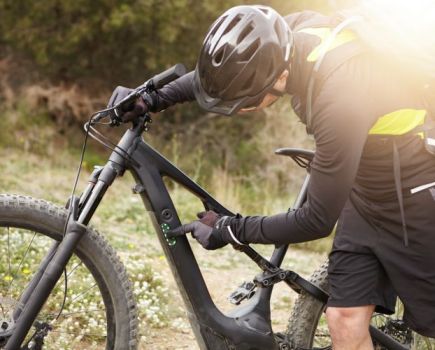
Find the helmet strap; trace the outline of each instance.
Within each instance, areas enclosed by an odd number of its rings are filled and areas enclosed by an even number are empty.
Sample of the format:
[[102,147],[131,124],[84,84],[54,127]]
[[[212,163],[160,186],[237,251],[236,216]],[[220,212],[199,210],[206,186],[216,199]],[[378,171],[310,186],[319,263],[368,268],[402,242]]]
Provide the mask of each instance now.
[[274,88],[273,88],[268,92],[271,94],[277,97],[282,97],[285,93],[284,91],[280,91]]

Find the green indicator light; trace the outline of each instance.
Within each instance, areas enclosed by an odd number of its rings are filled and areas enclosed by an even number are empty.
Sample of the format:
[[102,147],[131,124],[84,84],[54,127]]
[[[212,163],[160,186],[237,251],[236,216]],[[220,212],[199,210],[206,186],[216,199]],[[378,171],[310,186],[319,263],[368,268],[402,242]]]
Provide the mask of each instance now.
[[164,223],[160,225],[164,234],[167,242],[169,246],[174,246],[176,243],[176,239],[175,237],[169,238],[166,235],[166,234],[170,229],[169,225],[165,223]]

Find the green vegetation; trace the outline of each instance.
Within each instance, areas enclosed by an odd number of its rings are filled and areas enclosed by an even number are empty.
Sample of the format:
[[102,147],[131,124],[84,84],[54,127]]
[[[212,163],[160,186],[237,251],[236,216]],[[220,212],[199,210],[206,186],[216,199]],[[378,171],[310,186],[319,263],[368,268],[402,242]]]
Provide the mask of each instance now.
[[[115,85],[136,86],[152,75],[180,61],[192,70],[204,35],[212,21],[227,8],[237,4],[255,2],[230,0],[220,1],[177,0],[168,2],[155,0],[40,1],[35,2],[0,0],[0,120],[0,152],[1,162],[0,191],[27,194],[63,205],[71,190],[77,168],[83,136],[82,125],[92,112],[104,106]],[[288,98],[263,113],[239,118],[224,118],[202,112],[194,104],[178,106],[155,116],[151,131],[145,135],[146,140],[212,193],[217,199],[234,211],[246,215],[275,213],[285,211],[292,205],[305,172],[295,166],[291,160],[273,155],[275,149],[281,147],[313,147],[312,142],[306,138],[303,126],[290,110]],[[141,344],[152,344],[157,349],[155,337],[169,325],[178,332],[178,341],[183,342],[189,327],[178,295],[147,214],[138,196],[128,195],[133,181],[128,174],[109,190],[92,223],[108,237],[126,265],[133,282],[140,313]],[[249,261],[229,248],[216,252],[205,252],[194,243],[193,247],[207,280],[214,288],[218,304],[226,305],[225,298],[237,284],[258,272]],[[330,239],[303,245],[289,256],[289,263],[307,276],[322,258]],[[283,14],[304,9],[319,9],[329,11],[336,5],[347,2],[310,0],[289,2],[271,0],[262,2],[273,6]],[[200,203],[176,185],[171,183],[172,194],[183,222],[193,219],[202,208]],[[91,141],[85,157],[79,191],[86,185],[86,179],[93,166],[104,164],[108,151]],[[278,317],[274,318],[274,325],[284,326],[294,296],[285,291],[275,307]],[[220,273],[235,281],[222,289],[214,278]],[[122,130],[100,129],[115,141]],[[7,282],[10,274],[1,270],[0,283]],[[17,271],[17,278],[31,268],[30,264]],[[90,306],[100,302],[91,296],[87,301]],[[270,247],[257,247],[266,255],[270,253]],[[82,286],[77,284],[69,291],[74,295]],[[64,324],[69,329],[77,324]],[[323,254],[309,252],[304,249],[314,250]],[[97,330],[100,325],[97,321],[93,326]],[[39,261],[35,252],[33,263]]]
[[[83,138],[82,124],[92,112],[104,106],[115,85],[134,86],[175,63],[182,62],[192,70],[204,35],[215,18],[230,6],[258,1],[140,0],[62,0],[43,0],[30,2],[21,0],[0,0],[0,152],[1,162],[0,191],[27,194],[63,205],[70,192],[74,179]],[[151,132],[145,135],[147,141],[175,163],[229,208],[244,215],[269,214],[286,211],[292,204],[305,174],[304,170],[298,169],[291,160],[273,155],[275,149],[281,147],[313,148],[312,142],[306,137],[304,127],[290,110],[288,98],[262,113],[238,118],[224,118],[202,112],[194,104],[178,106],[155,116]],[[194,342],[181,301],[148,216],[138,196],[131,194],[132,178],[127,174],[109,190],[91,224],[102,231],[119,253],[130,274],[139,308],[141,347],[167,350],[169,341],[176,347],[193,348]],[[229,309],[225,298],[239,283],[252,277],[258,272],[253,263],[229,247],[213,252],[205,251],[193,241],[192,247],[214,299],[223,310]],[[323,259],[331,244],[331,238],[292,246],[284,265],[307,277]],[[8,234],[0,234],[0,284],[4,289],[12,279],[23,280],[34,270],[41,257],[39,249],[47,246],[41,239],[29,253],[31,258],[22,267],[18,261],[7,262],[6,241]],[[263,0],[264,4],[273,6],[282,14],[308,9],[330,11],[355,1],[351,0],[297,0],[293,1]],[[78,269],[75,273],[78,284],[71,283],[65,312],[101,308],[98,296],[88,295],[86,299],[74,299],[85,288],[88,281],[85,273]],[[273,327],[283,331],[295,296],[285,287],[277,286],[272,307]],[[194,219],[196,212],[202,210],[201,204],[175,184],[171,184],[171,193],[183,222]],[[86,179],[94,165],[102,165],[107,158],[107,150],[91,141],[83,165],[83,174],[79,184],[79,192],[86,184]],[[86,348],[96,347],[99,339],[86,339],[61,336],[62,344],[67,348],[86,341]],[[28,239],[18,230],[10,247],[20,255]],[[80,317],[63,323],[65,333],[74,332],[83,326]],[[103,315],[97,315],[89,326],[89,333],[101,333]],[[58,310],[63,291],[59,287],[59,293],[46,305],[50,313]],[[121,130],[102,129],[115,141]],[[258,250],[268,256],[272,247],[258,246]],[[424,338],[417,343],[417,348],[423,347]]]
[[201,39],[196,33],[205,31],[216,15],[237,2],[227,1],[211,2],[180,0],[174,2],[133,0],[113,1],[108,0],[86,1],[63,1],[47,0],[30,3],[23,1],[15,1],[1,0],[0,5],[0,13],[2,13],[2,22],[0,26],[4,41],[7,45],[28,57],[47,74],[55,79],[74,79],[96,77],[100,79],[107,79],[112,83],[135,81],[138,68],[147,72],[156,72],[180,59],[193,64],[197,50],[191,49],[199,46]]
[[[258,3],[254,1],[238,1],[234,0],[216,1],[183,0],[171,1],[147,0],[123,0],[114,2],[110,0],[78,1],[69,0],[65,1],[45,0],[36,2],[0,0],[0,11],[2,18],[0,25],[0,42],[34,63],[36,67],[53,79],[72,80],[83,79],[88,81],[94,79],[112,84],[125,83],[140,83],[137,72],[143,72],[142,79],[153,72],[157,72],[181,60],[193,68],[205,32],[212,22],[229,7],[243,3]],[[299,10],[313,8],[328,10],[336,1],[327,4],[323,1],[296,1],[285,3],[278,1],[265,0],[261,3],[273,6],[284,14]]]
[[[135,295],[139,306],[142,343],[153,342],[152,337],[157,330],[171,325],[183,332],[188,328],[182,307],[160,247],[152,227],[148,214],[145,210],[139,197],[131,193],[131,187],[134,182],[130,175],[126,174],[110,188],[91,223],[95,227],[106,236],[118,252],[126,266],[134,285]],[[0,152],[2,172],[0,179],[0,192],[22,193],[49,200],[62,206],[70,192],[78,160],[77,154],[64,149],[54,157],[42,157],[38,154],[18,148],[2,148]],[[235,254],[230,247],[214,252],[206,252],[193,242],[193,248],[208,282],[213,285],[217,273],[232,274],[234,269],[241,270],[223,290],[217,287],[215,291],[222,305],[227,305],[224,298],[243,280],[254,276],[258,270],[253,263],[240,254]],[[201,203],[190,194],[173,184],[171,194],[180,212],[180,216],[183,222],[194,219],[196,212],[202,210]],[[216,187],[217,192],[212,191],[216,196],[228,202],[236,209],[241,206],[240,212],[244,212],[241,197],[235,202],[231,202],[237,193],[243,192],[233,178],[222,171],[218,171],[216,177],[223,181],[222,186]],[[324,256],[302,251],[293,251],[288,257],[287,265],[308,276]],[[284,299],[278,300],[275,308],[279,316],[274,322],[283,327],[288,316],[291,303],[295,295],[290,294],[286,288],[282,293]],[[89,171],[85,169],[79,185],[80,190],[84,188]],[[271,247],[257,246],[264,255],[269,255]],[[90,296],[86,301],[91,305],[99,301]],[[73,283],[68,295],[78,294]],[[36,264],[39,258],[37,254],[29,261]],[[72,310],[83,304],[75,305],[68,308]],[[65,327],[74,327],[74,324],[65,324]],[[56,298],[53,308],[59,303]],[[29,240],[22,239],[21,244]],[[1,264],[5,269],[8,264]],[[101,327],[98,322],[94,327]],[[28,270],[34,270],[30,265]]]
[[[0,131],[0,147],[27,151],[50,158],[65,152],[79,155],[82,138],[82,125],[93,111],[104,106],[113,87],[118,84],[135,86],[154,73],[180,61],[193,68],[205,32],[214,19],[231,5],[254,2],[229,0],[216,2],[211,1],[181,0],[169,2],[153,0],[92,1],[62,1],[46,0],[30,3],[20,1],[0,0],[0,11],[2,18],[0,25],[0,116],[3,122]],[[193,104],[177,106],[154,117],[155,123],[147,140],[234,210],[246,214],[268,214],[287,210],[292,204],[305,172],[297,170],[290,160],[272,155],[275,149],[281,147],[314,147],[304,134],[304,128],[290,110],[289,101],[285,100],[264,113],[238,118],[223,118],[203,113]],[[263,3],[271,5],[284,14],[305,9],[318,9],[326,11],[350,1],[327,1],[307,0],[288,3],[270,0]],[[93,146],[86,156],[84,167],[89,170],[103,159],[101,146]],[[108,130],[113,139],[118,135],[117,131]]]
[[[96,282],[75,256],[67,266],[69,291],[66,299],[62,317],[55,324],[54,331],[44,340],[48,349],[59,349],[59,346],[67,348],[75,348],[86,341],[88,349],[96,349],[99,342],[106,332],[105,327],[106,323],[103,300],[97,288],[89,288]],[[0,276],[0,287],[2,291],[2,307],[3,312],[11,310],[23,291],[30,278],[35,272],[46,253],[47,247],[51,246],[52,240],[29,231],[11,228],[0,228],[0,249],[1,253]],[[52,321],[59,312],[64,296],[64,277],[61,278],[43,309],[40,316],[39,321]]]

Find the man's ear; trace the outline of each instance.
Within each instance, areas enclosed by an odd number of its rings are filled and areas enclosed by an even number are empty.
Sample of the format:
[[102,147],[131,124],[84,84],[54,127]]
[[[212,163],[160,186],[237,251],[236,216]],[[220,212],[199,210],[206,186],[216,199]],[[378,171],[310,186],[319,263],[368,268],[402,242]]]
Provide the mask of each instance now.
[[284,93],[286,85],[288,77],[289,77],[289,69],[288,71],[287,69],[283,71],[276,82],[274,86],[275,89]]
[[286,83],[288,76],[289,78],[289,70],[285,69],[281,74],[278,80],[284,80]]

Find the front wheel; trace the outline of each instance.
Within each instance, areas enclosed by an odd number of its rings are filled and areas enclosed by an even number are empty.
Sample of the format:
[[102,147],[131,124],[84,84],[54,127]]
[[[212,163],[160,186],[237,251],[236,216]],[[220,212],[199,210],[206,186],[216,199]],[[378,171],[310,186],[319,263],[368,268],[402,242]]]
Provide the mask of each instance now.
[[[332,349],[332,342],[329,333],[324,313],[325,305],[307,293],[302,292],[295,303],[289,322],[287,332],[288,339],[293,349],[303,350],[318,349],[327,350]],[[435,340],[421,336],[407,328],[402,321],[404,307],[399,300],[396,305],[396,313],[390,316],[375,313],[372,318],[371,324],[404,345],[405,348],[415,350],[435,350]],[[328,262],[324,262],[313,274],[308,280],[327,292],[328,284],[327,274]],[[389,350],[383,346],[374,342],[374,350]]]
[[[137,312],[132,290],[126,271],[113,249],[97,232],[89,228],[80,241],[63,274],[34,323],[22,346],[27,349],[136,349]],[[45,201],[17,195],[0,195],[0,348],[3,347],[14,328],[16,310],[20,308],[19,302],[25,289],[41,262],[55,242],[61,240],[67,214],[66,210]],[[63,312],[59,313],[63,305]]]

